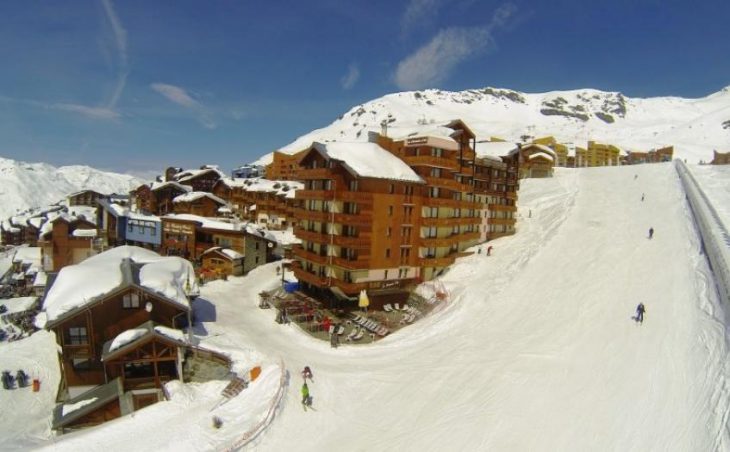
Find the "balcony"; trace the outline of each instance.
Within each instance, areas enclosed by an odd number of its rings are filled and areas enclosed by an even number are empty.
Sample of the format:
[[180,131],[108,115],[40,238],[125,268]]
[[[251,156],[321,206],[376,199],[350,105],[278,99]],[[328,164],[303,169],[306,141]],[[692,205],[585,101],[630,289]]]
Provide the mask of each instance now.
[[441,178],[437,177],[424,177],[424,178],[429,186],[441,187],[456,191],[465,191],[462,184],[454,179]]
[[488,207],[489,210],[498,211],[515,212],[518,208],[515,206],[506,205],[494,204],[489,204]]
[[420,242],[420,247],[437,248],[446,248],[458,243],[460,235],[457,234],[446,237],[434,237],[422,238]]
[[454,170],[458,170],[460,166],[456,159],[428,156],[404,156],[400,158],[409,166],[428,166],[444,168]]
[[293,248],[294,255],[298,258],[308,261],[323,265],[327,264],[328,260],[328,256],[313,252],[305,249],[300,246]]
[[317,200],[332,200],[334,191],[316,190],[297,190],[295,195],[295,199],[300,200],[310,200],[308,199]]
[[516,220],[513,218],[489,218],[488,220],[488,224],[493,225],[510,225],[510,226],[514,225]]
[[355,237],[339,235],[328,236],[331,240],[333,244],[339,246],[348,248],[363,249],[370,249],[371,240],[362,236]]
[[310,242],[321,243],[329,243],[329,234],[326,234],[315,231],[309,231],[298,227],[294,229],[294,233],[297,238]]
[[295,277],[299,280],[313,285],[319,287],[328,287],[327,278],[318,276],[300,268],[294,267],[294,271]]
[[332,169],[326,168],[300,168],[297,173],[298,179],[302,180],[315,179],[333,179],[333,173]]
[[370,261],[369,257],[359,256],[357,260],[352,260],[344,258],[337,257],[333,258],[333,265],[338,266],[343,268],[359,270],[364,269],[368,269],[370,265]]
[[419,259],[419,265],[422,267],[445,267],[453,264],[457,255],[452,254],[447,256],[441,257],[428,258],[428,257]]
[[433,217],[435,218],[423,218],[421,225],[424,226],[454,226],[458,225],[479,224],[481,221],[480,217],[449,217],[439,218]]
[[353,191],[340,191],[335,193],[334,199],[341,201],[352,201],[369,205],[372,204],[373,196],[373,192]]
[[328,212],[307,210],[305,209],[296,209],[295,216],[298,220],[306,220],[323,222],[327,222],[331,218],[332,214]]
[[335,213],[333,218],[333,222],[338,224],[356,226],[362,228],[366,228],[369,230],[372,223],[372,219],[371,215],[362,214],[362,213],[357,214]]

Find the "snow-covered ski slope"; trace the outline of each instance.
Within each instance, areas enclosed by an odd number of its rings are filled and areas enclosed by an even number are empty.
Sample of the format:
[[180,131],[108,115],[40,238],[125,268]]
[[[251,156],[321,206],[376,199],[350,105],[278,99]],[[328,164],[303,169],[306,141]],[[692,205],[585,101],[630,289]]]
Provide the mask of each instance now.
[[[199,332],[205,345],[249,347],[264,357],[264,368],[282,360],[290,373],[286,394],[271,425],[245,447],[254,451],[355,451],[534,450],[545,451],[730,451],[728,375],[730,368],[723,317],[675,169],[669,163],[631,167],[557,170],[555,179],[521,181],[518,234],[491,242],[493,255],[477,254],[460,259],[441,280],[451,296],[446,307],[373,345],[331,347],[309,337],[292,325],[282,326],[273,322],[274,312],[257,309],[257,293],[278,283],[273,263],[259,268],[247,276],[205,285],[201,296],[212,303]],[[162,403],[134,414],[135,422],[116,422],[54,441],[54,448],[65,450],[144,450],[154,443],[154,450],[210,450],[228,446],[195,412],[188,419],[179,405]],[[305,364],[313,368],[313,410],[305,412],[300,404],[301,370]],[[134,431],[134,425],[144,425],[146,417],[158,422],[167,413],[175,429],[159,428],[152,443]],[[643,326],[630,319],[639,301],[648,307]],[[224,421],[224,428],[235,429],[241,413]],[[646,237],[650,226],[656,230],[653,239]],[[256,381],[247,391],[258,391]]]

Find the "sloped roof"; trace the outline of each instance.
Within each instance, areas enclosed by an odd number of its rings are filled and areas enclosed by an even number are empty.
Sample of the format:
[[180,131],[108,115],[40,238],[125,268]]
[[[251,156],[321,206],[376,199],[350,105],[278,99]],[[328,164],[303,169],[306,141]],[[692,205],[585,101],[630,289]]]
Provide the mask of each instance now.
[[53,413],[53,429],[63,428],[86,415],[121,397],[124,392],[121,378],[118,377],[108,383],[99,385],[63,403],[56,406]]
[[[184,333],[179,330],[173,330],[180,333],[178,338],[174,337],[170,334],[165,334],[160,329],[172,330],[169,328],[160,326],[149,320],[138,326],[129,330],[124,331],[111,340],[107,341],[103,344],[101,360],[103,362],[125,354],[132,350],[141,343],[153,338],[177,345],[185,346],[190,344],[184,339]],[[124,336],[127,336],[126,340]]]
[[362,177],[396,180],[419,183],[426,183],[413,169],[400,159],[375,143],[365,142],[333,142],[324,144],[316,142],[311,146],[327,158],[341,161],[348,170],[355,175]]
[[173,199],[173,203],[192,202],[198,199],[206,197],[221,205],[227,205],[227,202],[221,198],[213,194],[208,192],[198,191],[192,191],[178,196]]

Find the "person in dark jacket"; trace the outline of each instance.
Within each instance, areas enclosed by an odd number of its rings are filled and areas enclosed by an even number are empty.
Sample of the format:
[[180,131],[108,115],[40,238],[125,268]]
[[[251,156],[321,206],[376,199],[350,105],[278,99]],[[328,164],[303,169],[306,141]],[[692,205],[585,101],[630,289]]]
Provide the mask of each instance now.
[[653,227],[650,227],[649,232],[649,239],[652,239],[653,237],[654,231]]
[[640,302],[637,307],[636,310],[636,316],[635,318],[638,323],[643,323],[643,317],[646,310],[644,305]]

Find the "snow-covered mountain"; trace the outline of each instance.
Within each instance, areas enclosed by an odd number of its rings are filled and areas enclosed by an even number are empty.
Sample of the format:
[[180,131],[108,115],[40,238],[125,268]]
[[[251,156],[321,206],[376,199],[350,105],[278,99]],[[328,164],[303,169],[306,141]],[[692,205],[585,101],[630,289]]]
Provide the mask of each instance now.
[[69,194],[84,189],[92,189],[102,193],[124,193],[145,182],[139,178],[129,175],[101,171],[87,166],[70,166],[56,167],[43,163],[29,163],[17,161],[0,157],[0,218],[4,219],[18,212],[50,205],[63,199]]
[[[462,119],[477,135],[477,140],[487,140],[492,136],[515,142],[550,135],[562,142],[584,147],[591,140],[617,145],[626,150],[648,150],[668,145],[674,145],[676,156],[694,162],[712,159],[712,149],[726,151],[730,146],[730,85],[720,91],[703,98],[687,99],[676,97],[630,98],[620,93],[586,89],[531,94],[505,89],[487,88],[453,92],[437,90],[414,91],[391,94],[354,107],[328,126],[308,133],[281,149],[284,153],[294,153],[307,147],[314,141],[366,141],[368,131],[380,132],[385,123],[389,136],[399,137],[399,130],[411,129],[418,124],[438,123],[454,119]],[[272,156],[268,153],[256,163],[265,164],[271,162]]]

